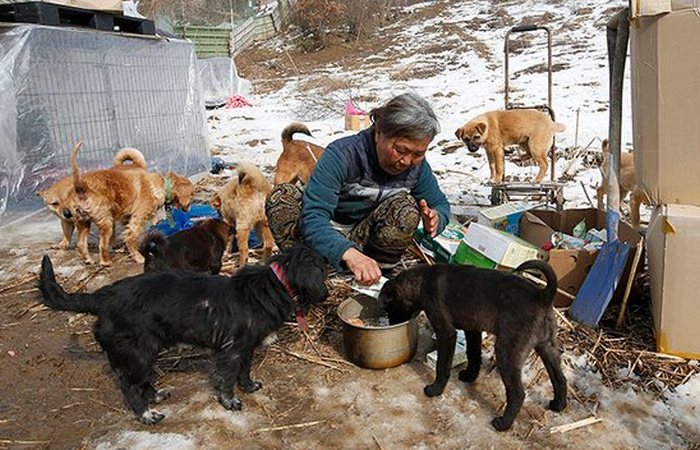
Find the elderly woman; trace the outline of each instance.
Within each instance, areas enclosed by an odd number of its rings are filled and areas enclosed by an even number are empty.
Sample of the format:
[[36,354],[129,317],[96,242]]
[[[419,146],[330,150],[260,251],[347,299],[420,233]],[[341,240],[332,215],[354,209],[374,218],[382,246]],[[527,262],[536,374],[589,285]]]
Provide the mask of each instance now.
[[276,186],[267,198],[266,211],[271,230],[279,247],[284,248],[300,238],[322,255],[339,270],[350,269],[358,283],[368,285],[378,281],[383,271],[394,267],[410,244],[421,218],[425,229],[432,237],[442,231],[448,221],[450,211],[449,204],[425,158],[428,145],[439,131],[439,124],[434,112],[425,99],[412,92],[397,96],[369,113],[373,126],[354,135],[342,138],[328,145],[303,191],[295,185],[283,184]]

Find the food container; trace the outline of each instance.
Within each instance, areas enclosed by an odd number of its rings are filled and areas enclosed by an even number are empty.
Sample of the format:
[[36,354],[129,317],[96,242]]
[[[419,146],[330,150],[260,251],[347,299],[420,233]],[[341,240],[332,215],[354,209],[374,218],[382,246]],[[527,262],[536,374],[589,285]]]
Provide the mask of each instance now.
[[416,317],[400,324],[390,325],[384,325],[381,320],[384,313],[375,298],[359,294],[344,300],[339,306],[337,312],[339,317],[343,323],[343,345],[345,354],[348,360],[361,367],[373,369],[382,369],[395,367],[411,360],[416,352],[418,340],[418,325]]

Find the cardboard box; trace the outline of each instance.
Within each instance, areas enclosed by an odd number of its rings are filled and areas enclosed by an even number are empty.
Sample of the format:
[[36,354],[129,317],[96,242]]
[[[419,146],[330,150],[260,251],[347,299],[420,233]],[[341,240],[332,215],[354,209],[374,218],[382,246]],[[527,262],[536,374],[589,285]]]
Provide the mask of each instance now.
[[494,269],[497,267],[496,263],[471,247],[463,241],[459,243],[459,245],[450,262],[464,265],[466,264],[481,268]]
[[[111,12],[123,13],[123,5],[121,0],[39,0],[45,3],[50,3],[58,5],[68,6],[92,10]],[[27,0],[0,0],[0,4],[22,3]]]
[[[648,196],[653,204],[677,204],[700,205],[700,191],[696,184],[700,177],[700,66],[698,44],[700,40],[700,16],[690,6],[700,7],[700,1],[670,1],[672,12],[638,18],[630,28],[633,135],[637,183]],[[667,5],[658,10],[669,9]]]
[[528,260],[544,258],[544,252],[531,244],[518,237],[502,231],[477,223],[471,223],[464,238],[464,242],[473,249],[494,262],[498,265],[508,268],[514,268]]
[[[572,235],[573,229],[581,220],[585,220],[587,229],[592,228],[605,228],[606,220],[605,212],[592,209],[572,209],[561,212],[537,210],[525,212],[521,220],[521,237],[536,246],[541,248],[543,244],[547,242],[554,231],[560,231]],[[559,288],[568,293],[575,296],[590,270],[597,255],[598,251],[555,249],[551,249],[549,253],[548,261],[557,275]],[[634,249],[642,238],[635,230],[621,221],[618,230],[619,239]],[[554,302],[554,306],[561,307],[568,306],[572,303],[572,299],[557,292]],[[631,258],[629,258],[626,269],[621,278],[622,282],[618,286],[618,291],[624,291],[624,287],[631,268]],[[633,250],[629,255],[635,255]]]
[[520,233],[520,219],[525,211],[535,207],[527,203],[507,203],[500,205],[483,209],[478,213],[477,223],[499,229],[519,237]]
[[367,128],[371,125],[371,121],[369,115],[351,115],[345,114],[345,130],[358,131]]
[[460,243],[467,233],[467,228],[452,218],[448,224],[442,232],[434,238],[426,234],[421,224],[416,231],[416,239],[422,250],[437,262],[447,263],[450,262]]
[[694,276],[694,272],[700,265],[700,207],[685,205],[670,205],[658,207],[654,212],[646,234],[646,245],[648,253],[652,306],[658,351],[688,358],[700,359],[700,295],[700,277]]

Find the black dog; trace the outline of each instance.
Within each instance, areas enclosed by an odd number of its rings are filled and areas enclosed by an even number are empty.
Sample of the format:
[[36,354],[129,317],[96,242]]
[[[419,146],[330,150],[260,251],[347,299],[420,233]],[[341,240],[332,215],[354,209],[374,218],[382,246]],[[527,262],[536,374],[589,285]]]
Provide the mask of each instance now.
[[230,231],[229,226],[223,221],[216,219],[207,219],[199,224],[166,237],[160,231],[151,231],[141,244],[139,250],[144,258],[144,272],[174,269],[178,269],[199,272],[209,271],[213,274],[218,274],[221,268],[221,262]]
[[386,283],[380,293],[379,302],[387,312],[391,323],[399,323],[424,310],[436,334],[438,355],[435,382],[424,387],[424,393],[430,397],[442,394],[450,374],[456,338],[456,329],[464,329],[467,342],[468,367],[459,373],[460,381],[473,382],[477,378],[481,363],[481,332],[486,331],[496,335],[495,350],[497,366],[506,390],[507,404],[504,415],[493,420],[492,424],[499,432],[510,428],[523,403],[524,393],[521,378],[521,368],[533,347],[541,358],[553,385],[554,397],[549,406],[554,412],[565,409],[567,386],[560,365],[560,354],[556,338],[556,324],[552,304],[556,289],[556,275],[548,264],[534,260],[522,264],[514,271],[519,272],[530,269],[537,269],[545,275],[547,282],[545,289],[540,289],[531,282],[515,274],[463,265],[418,266],[405,271]]
[[246,393],[261,389],[261,384],[250,379],[250,367],[253,353],[266,336],[280,328],[294,310],[324,301],[329,293],[325,285],[325,267],[322,257],[306,247],[295,246],[272,258],[270,266],[250,266],[242,268],[232,278],[191,272],[152,272],[124,279],[102,288],[91,294],[67,294],[55,279],[49,256],[43,258],[39,284],[44,304],[54,309],[89,313],[98,316],[94,332],[119,380],[121,389],[126,401],[139,420],[148,424],[158,423],[165,415],[148,408],[151,401],[156,403],[168,397],[168,392],[154,389],[152,367],[160,350],[180,342],[213,349],[216,367],[214,381],[218,401],[228,410],[240,410],[243,405],[232,390],[236,384]]

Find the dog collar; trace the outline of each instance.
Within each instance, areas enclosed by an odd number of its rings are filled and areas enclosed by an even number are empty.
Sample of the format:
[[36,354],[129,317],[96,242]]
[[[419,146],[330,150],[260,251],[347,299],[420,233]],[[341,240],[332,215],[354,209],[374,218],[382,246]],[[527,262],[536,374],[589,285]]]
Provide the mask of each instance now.
[[278,262],[274,261],[269,266],[281,284],[283,285],[291,299],[294,310],[297,323],[305,333],[309,330],[302,310],[298,302],[298,295],[290,284],[288,279]]

